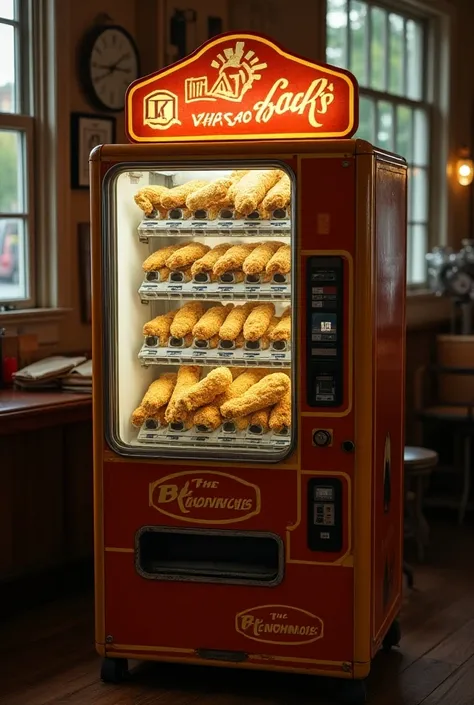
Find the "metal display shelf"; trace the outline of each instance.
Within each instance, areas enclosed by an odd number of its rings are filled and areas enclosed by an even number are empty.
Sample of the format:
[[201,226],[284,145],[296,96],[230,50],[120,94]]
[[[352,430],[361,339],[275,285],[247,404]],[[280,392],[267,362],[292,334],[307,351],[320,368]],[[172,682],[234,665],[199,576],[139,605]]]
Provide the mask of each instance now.
[[280,220],[197,220],[152,220],[144,219],[138,227],[139,240],[147,243],[150,237],[174,237],[178,236],[195,237],[224,237],[228,236],[237,237],[262,237],[291,237],[291,223],[288,219]]
[[139,295],[143,303],[155,300],[175,298],[224,299],[230,300],[234,299],[249,300],[291,300],[291,285],[287,278],[285,282],[277,283],[272,282],[259,284],[240,283],[236,284],[215,282],[208,283],[186,282],[178,282],[168,281],[164,282],[144,280],[139,289]]
[[202,432],[194,426],[186,431],[174,430],[168,426],[161,428],[149,428],[146,421],[139,431],[136,442],[137,445],[145,445],[166,446],[171,449],[181,445],[204,448],[211,448],[221,450],[227,446],[237,449],[247,449],[258,448],[273,451],[277,448],[287,448],[291,442],[291,433],[280,434],[270,431],[263,433],[253,433],[249,430],[238,432],[225,432],[222,428],[210,433]]
[[[250,350],[243,348],[239,348],[231,350],[218,348],[210,349],[203,349],[194,346],[186,347],[159,347],[155,345],[150,345],[145,341],[138,355],[143,366],[162,364],[188,364],[208,366],[222,365],[237,366],[289,367],[291,363],[291,351],[283,344],[285,349],[281,350],[270,347],[264,350]],[[153,336],[149,336],[147,340],[154,342]],[[279,340],[275,345],[278,347]]]

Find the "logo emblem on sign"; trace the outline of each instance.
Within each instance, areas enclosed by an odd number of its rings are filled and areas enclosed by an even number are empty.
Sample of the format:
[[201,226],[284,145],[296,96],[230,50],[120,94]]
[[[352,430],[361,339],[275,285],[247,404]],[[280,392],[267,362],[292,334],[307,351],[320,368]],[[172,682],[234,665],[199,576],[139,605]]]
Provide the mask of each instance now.
[[318,640],[323,637],[324,629],[323,621],[318,617],[303,609],[285,605],[263,605],[248,609],[236,615],[235,622],[236,631],[243,636],[254,641],[282,645],[304,645]]
[[174,93],[164,90],[157,90],[145,97],[144,102],[144,123],[155,129],[167,129],[175,124],[181,124],[178,118],[178,97]]
[[160,513],[181,521],[197,524],[224,524],[239,523],[259,514],[261,505],[260,487],[225,472],[195,470],[197,471],[186,471],[167,476],[149,484],[149,504]]

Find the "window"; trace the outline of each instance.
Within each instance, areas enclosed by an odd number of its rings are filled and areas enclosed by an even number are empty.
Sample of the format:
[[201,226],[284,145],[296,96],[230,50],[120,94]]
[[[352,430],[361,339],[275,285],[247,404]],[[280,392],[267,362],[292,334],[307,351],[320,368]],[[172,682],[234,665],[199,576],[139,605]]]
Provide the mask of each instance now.
[[360,116],[357,136],[385,149],[402,155],[408,162],[408,230],[407,271],[408,283],[413,285],[426,283],[425,255],[429,247],[431,202],[434,194],[430,193],[432,164],[430,158],[430,135],[432,128],[432,101],[429,95],[429,79],[431,68],[428,64],[428,43],[430,24],[428,19],[391,8],[389,4],[381,4],[367,0],[327,0],[327,30],[326,55],[328,63],[347,68],[353,72],[360,84]]
[[0,219],[0,307],[28,307],[34,305],[34,266],[33,160],[34,153],[32,108],[33,98],[30,83],[30,52],[31,42],[28,35],[30,24],[30,8],[28,0],[0,0]]

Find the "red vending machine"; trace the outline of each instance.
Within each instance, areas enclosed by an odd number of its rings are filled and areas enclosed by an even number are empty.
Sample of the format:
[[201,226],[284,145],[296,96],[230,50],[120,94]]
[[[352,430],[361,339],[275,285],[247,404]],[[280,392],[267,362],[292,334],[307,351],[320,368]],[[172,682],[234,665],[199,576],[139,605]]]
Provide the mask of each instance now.
[[404,411],[406,183],[406,162],[357,139],[358,87],[351,73],[292,55],[267,38],[250,32],[217,36],[181,62],[131,84],[127,96],[127,131],[131,144],[98,146],[91,155],[94,321],[94,443],[96,599],[96,645],[103,658],[102,680],[118,682],[127,671],[127,658],[309,673],[340,678],[350,702],[364,702],[364,681],[378,648],[399,642],[398,616],[402,590],[402,484]]

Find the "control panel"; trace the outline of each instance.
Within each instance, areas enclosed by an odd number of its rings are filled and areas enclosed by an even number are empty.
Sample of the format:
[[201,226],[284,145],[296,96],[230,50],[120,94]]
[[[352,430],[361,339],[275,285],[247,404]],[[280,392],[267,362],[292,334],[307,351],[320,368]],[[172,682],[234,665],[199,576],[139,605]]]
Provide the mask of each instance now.
[[307,387],[307,402],[309,406],[316,407],[341,406],[343,398],[343,356],[342,339],[343,305],[343,274],[344,260],[340,257],[328,257],[318,256],[309,258],[307,266],[307,365],[308,372]]
[[342,484],[339,479],[333,477],[329,478],[313,478],[308,481],[308,544],[309,550],[323,552],[338,552],[342,551],[343,535],[342,508]]

